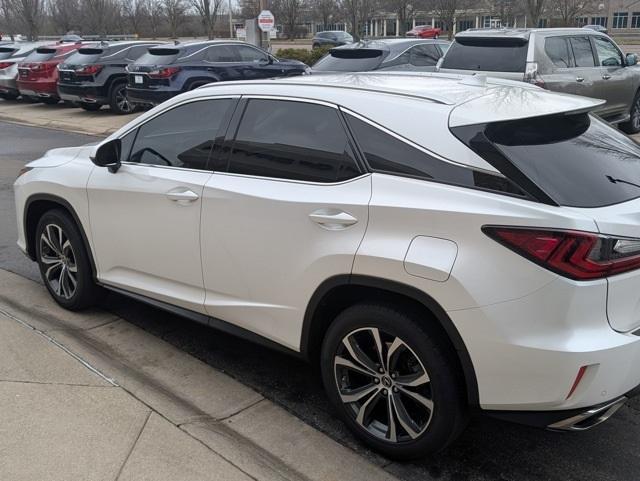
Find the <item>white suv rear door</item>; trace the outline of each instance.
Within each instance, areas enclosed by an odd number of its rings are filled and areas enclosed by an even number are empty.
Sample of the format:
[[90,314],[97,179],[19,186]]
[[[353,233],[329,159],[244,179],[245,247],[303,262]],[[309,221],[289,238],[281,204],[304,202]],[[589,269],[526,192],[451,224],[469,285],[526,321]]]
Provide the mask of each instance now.
[[210,315],[254,332],[294,349],[298,349],[305,309],[316,288],[327,279],[339,274],[350,274],[356,251],[364,235],[368,219],[368,205],[371,195],[371,180],[359,164],[339,111],[335,106],[314,102],[266,98],[243,99],[236,110],[216,172],[204,186],[202,219],[202,255],[206,310]]

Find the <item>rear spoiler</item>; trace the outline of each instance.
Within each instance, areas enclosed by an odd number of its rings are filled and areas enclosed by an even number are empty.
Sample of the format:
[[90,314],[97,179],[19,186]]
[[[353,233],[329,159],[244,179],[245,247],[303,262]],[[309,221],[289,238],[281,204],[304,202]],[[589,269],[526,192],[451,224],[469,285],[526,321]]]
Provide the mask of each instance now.
[[450,128],[462,126],[514,120],[558,114],[574,114],[588,112],[604,104],[604,100],[551,92],[536,87],[488,86],[482,90],[479,86],[479,95],[453,108],[449,118],[449,124]]

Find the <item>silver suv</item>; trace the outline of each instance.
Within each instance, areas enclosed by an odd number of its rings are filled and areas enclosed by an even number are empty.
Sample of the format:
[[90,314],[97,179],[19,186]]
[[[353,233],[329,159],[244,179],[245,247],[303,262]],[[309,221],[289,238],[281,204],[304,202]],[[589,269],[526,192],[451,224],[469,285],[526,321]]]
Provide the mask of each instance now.
[[492,76],[526,81],[550,90],[607,100],[595,113],[612,123],[617,124],[627,133],[640,133],[640,99],[638,92],[640,85],[640,69],[636,66],[637,58],[635,54],[624,55],[619,47],[605,34],[587,29],[573,28],[567,29],[552,28],[548,29],[472,29],[458,34],[439,66],[439,71],[454,73],[485,73]]

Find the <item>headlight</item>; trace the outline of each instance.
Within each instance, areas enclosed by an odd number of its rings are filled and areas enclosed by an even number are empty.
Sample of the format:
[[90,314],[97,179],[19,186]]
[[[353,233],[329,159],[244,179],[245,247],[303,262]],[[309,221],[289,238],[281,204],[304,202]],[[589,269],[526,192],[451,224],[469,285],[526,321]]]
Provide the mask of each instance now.
[[16,180],[26,173],[34,169],[31,167],[23,167],[19,172],[17,178],[16,176]]

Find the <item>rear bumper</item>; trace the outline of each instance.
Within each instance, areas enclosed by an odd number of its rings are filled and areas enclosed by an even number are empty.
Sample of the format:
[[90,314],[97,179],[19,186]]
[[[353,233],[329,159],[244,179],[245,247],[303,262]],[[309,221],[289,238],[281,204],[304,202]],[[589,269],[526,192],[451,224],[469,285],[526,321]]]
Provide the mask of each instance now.
[[0,77],[0,93],[6,93],[19,94],[16,79],[15,77]]
[[19,92],[23,95],[46,98],[59,98],[56,82],[46,82],[30,81],[18,80],[17,84]]
[[539,428],[544,428],[555,431],[585,431],[605,422],[617,412],[631,397],[635,397],[639,393],[637,388],[626,395],[615,398],[610,401],[586,408],[555,411],[485,411],[488,416],[498,419]]
[[58,83],[58,92],[61,99],[76,102],[81,102],[101,104],[108,104],[108,97],[104,88],[93,86],[70,85]]
[[141,89],[128,86],[127,89],[127,96],[129,100],[134,103],[157,105],[181,93],[179,90],[163,90]]

